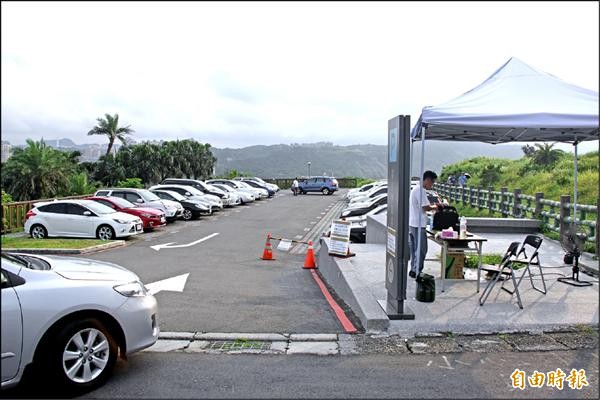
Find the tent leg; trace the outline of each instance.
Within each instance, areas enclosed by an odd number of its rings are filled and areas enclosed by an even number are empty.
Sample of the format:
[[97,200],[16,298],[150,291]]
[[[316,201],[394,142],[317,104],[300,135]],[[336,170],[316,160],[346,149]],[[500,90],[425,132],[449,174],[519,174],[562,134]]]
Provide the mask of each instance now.
[[573,214],[573,218],[574,228],[577,229],[577,212],[578,190],[578,143],[575,139],[574,146],[574,183]]
[[[421,149],[420,172],[420,176],[419,174],[420,180],[421,190],[423,190],[423,181],[425,146],[425,127],[422,127],[421,140]],[[421,229],[422,229],[421,225],[422,212],[419,212],[418,224],[417,241],[417,248],[416,257],[421,257],[420,256],[421,252]],[[416,259],[415,264],[419,267],[419,258]],[[420,194],[419,195],[419,202],[421,201]],[[417,275],[420,271],[416,271]],[[422,267],[424,268],[424,264]]]

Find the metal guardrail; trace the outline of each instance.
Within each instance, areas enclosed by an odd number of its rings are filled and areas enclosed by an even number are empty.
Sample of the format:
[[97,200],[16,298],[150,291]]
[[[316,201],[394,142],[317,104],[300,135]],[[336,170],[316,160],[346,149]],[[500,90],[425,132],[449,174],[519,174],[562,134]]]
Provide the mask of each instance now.
[[[542,198],[544,194],[540,191],[533,196],[522,194],[519,188],[510,191],[505,186],[496,192],[493,187],[484,188],[480,187],[464,187],[442,183],[436,183],[433,188],[443,196],[457,202],[482,210],[486,209],[490,212],[500,213],[503,217],[526,218],[540,219],[542,226],[563,235],[569,225],[574,222],[573,214],[574,204],[570,202],[570,195],[561,196],[560,202]],[[600,254],[600,239],[598,233],[600,229],[598,218],[600,214],[600,198],[595,205],[589,205],[577,204],[577,225],[586,230],[588,241],[596,244],[596,254]]]

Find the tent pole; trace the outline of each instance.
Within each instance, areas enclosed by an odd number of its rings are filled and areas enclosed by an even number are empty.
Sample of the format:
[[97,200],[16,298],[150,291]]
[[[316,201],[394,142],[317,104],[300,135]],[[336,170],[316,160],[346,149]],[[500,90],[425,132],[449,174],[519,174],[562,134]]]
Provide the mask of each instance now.
[[[420,254],[421,250],[421,221],[422,213],[421,211],[422,207],[419,207],[418,219],[417,242],[417,250],[416,254],[417,260],[415,260],[415,264],[419,267]],[[424,155],[425,127],[422,127],[421,138],[421,149],[420,172],[420,176],[419,174],[420,179],[421,191],[424,190],[423,185]],[[422,192],[418,195],[419,206],[421,202],[421,196]],[[421,271],[416,271],[417,274]]]
[[574,193],[573,212],[573,216],[574,228],[577,229],[577,212],[578,190],[578,145],[577,138],[575,138],[574,147],[574,158],[575,156],[574,165]]

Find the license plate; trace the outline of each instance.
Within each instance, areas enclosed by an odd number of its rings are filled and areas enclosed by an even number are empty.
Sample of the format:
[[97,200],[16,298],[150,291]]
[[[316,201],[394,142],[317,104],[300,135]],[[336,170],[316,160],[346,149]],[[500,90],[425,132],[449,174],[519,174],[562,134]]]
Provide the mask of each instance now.
[[142,231],[142,224],[138,223],[137,225],[136,223],[136,230],[140,231],[141,229]]
[[160,218],[161,223],[162,222],[165,222],[165,217],[164,216]]

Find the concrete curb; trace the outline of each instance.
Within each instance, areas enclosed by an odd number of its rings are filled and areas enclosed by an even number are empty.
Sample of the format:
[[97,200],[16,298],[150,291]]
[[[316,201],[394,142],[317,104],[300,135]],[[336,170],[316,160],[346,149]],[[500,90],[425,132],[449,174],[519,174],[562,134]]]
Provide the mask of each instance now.
[[321,247],[317,255],[317,262],[320,272],[328,283],[356,314],[365,329],[369,332],[387,330],[389,326],[389,319],[387,315],[379,305],[367,286],[362,282],[349,259],[328,256],[328,239],[323,237]]
[[[278,333],[222,333],[162,332],[154,345],[143,351],[161,353],[172,352],[222,354],[290,355],[297,354],[319,355],[321,356],[334,355],[387,354],[443,354],[472,352],[481,353],[586,350],[598,348],[598,326],[587,326],[575,325],[547,331],[534,331],[492,332],[469,335],[440,334],[420,335],[416,337],[406,337],[396,334],[300,334]],[[227,344],[222,342],[234,342],[241,339],[248,341],[249,348],[233,348],[233,344]],[[257,346],[257,342],[269,342]]]
[[93,246],[88,247],[80,249],[42,248],[3,248],[1,252],[15,252],[35,254],[48,254],[61,255],[86,254],[105,250],[124,246],[128,244],[125,240],[116,240],[109,243]]

